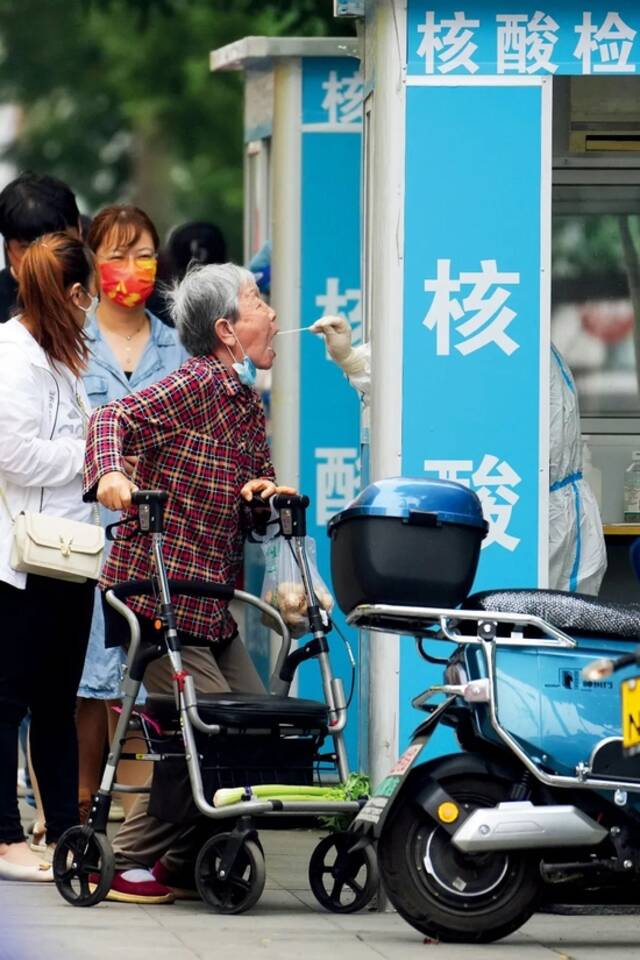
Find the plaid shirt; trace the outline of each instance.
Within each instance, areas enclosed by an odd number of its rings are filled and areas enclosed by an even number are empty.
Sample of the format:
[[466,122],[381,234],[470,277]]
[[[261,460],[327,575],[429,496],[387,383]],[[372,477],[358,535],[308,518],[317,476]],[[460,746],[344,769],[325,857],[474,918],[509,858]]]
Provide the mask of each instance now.
[[[138,489],[160,489],[170,494],[165,513],[164,554],[169,577],[234,583],[241,565],[243,542],[240,490],[247,481],[259,477],[274,479],[261,402],[255,391],[244,386],[213,357],[198,357],[187,360],[177,371],[141,391],[97,409],[91,417],[88,431],[84,481],[85,499],[94,499],[99,478],[112,471],[122,471],[122,455],[141,456],[133,479]],[[176,597],[176,611],[179,629],[213,641],[230,638],[237,628],[224,602],[208,598]],[[149,537],[139,536],[128,542],[115,542],[99,580],[102,588],[124,580],[149,578],[151,571]],[[131,598],[130,607],[138,614],[153,618],[155,610],[154,598]]]

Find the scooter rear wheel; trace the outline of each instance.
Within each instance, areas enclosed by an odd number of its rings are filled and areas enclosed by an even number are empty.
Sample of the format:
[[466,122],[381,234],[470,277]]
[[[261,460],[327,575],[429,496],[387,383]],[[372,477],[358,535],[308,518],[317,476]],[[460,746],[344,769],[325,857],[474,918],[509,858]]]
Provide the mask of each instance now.
[[[421,783],[419,768],[406,792],[400,795],[384,826],[378,847],[378,860],[384,886],[391,902],[407,922],[426,936],[448,942],[489,942],[500,939],[522,926],[535,910],[541,887],[538,857],[517,851],[468,855],[453,846],[449,834],[412,800]],[[441,780],[442,787],[462,806],[473,808],[494,806],[508,797],[509,785],[496,780],[459,776]]]

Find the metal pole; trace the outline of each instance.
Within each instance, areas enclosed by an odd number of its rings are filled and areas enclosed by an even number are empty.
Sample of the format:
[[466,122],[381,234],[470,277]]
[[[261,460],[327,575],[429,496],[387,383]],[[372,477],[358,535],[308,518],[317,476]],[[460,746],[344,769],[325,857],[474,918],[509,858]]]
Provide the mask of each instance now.
[[[370,123],[365,124],[365,155],[368,159],[365,224],[368,236],[364,240],[371,264],[364,296],[371,301],[367,311],[371,319],[372,369],[371,396],[371,480],[402,474],[402,374],[404,238],[403,234],[405,137],[404,130],[406,23],[406,3],[402,0],[377,0],[365,22],[365,84],[372,83],[373,89]],[[369,634],[368,662],[369,666],[368,731],[369,772],[374,787],[385,778],[398,755],[400,639],[392,634]],[[390,906],[382,888],[378,892],[378,911],[390,910]]]
[[[371,299],[372,382],[371,387],[371,464],[373,480],[402,474],[402,375],[404,132],[405,5],[401,0],[378,0],[372,17],[366,20],[365,31],[373,31],[373,37],[366,37],[364,48],[373,58],[373,63],[365,63],[366,74],[374,78],[372,117],[366,135],[371,136],[371,189],[366,192],[372,198],[372,207],[365,219],[372,236],[367,238],[372,262],[367,294]],[[399,639],[396,635],[371,634],[369,652],[369,750],[370,774],[374,785],[384,779],[398,755],[399,700]]]
[[[285,58],[274,65],[273,135],[271,180],[272,250],[271,303],[277,314],[280,328],[284,330],[301,327],[300,306],[301,101],[301,67],[299,58]],[[274,346],[277,356],[272,375],[272,454],[278,482],[300,488],[300,338],[296,336],[276,338]],[[280,645],[280,639],[272,632],[270,647],[270,676],[274,671]],[[291,695],[296,695],[298,681],[296,676],[292,684]]]
[[[271,302],[277,314],[280,327],[284,330],[301,326],[300,309],[300,227],[301,171],[300,167],[301,139],[301,71],[299,58],[287,58],[274,65],[274,99],[272,169],[272,261]],[[278,356],[273,369],[272,392],[272,448],[274,464],[279,481],[299,488],[299,440],[300,420],[299,407],[300,337],[276,337],[274,347]]]

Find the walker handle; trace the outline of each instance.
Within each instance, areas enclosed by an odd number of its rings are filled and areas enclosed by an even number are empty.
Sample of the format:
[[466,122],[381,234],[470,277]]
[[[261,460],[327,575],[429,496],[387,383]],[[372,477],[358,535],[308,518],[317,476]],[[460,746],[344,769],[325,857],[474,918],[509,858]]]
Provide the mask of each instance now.
[[165,491],[155,490],[138,490],[131,493],[131,501],[133,505],[150,504],[155,504],[164,505],[168,499],[168,495]]
[[310,502],[309,497],[305,495],[277,494],[271,498],[271,503],[274,509],[278,511],[280,519],[280,527],[283,536],[287,539],[306,536],[306,510]]
[[309,497],[305,495],[291,494],[275,494],[271,499],[271,503],[274,509],[279,510],[285,508],[289,508],[306,510],[310,503]]
[[137,490],[131,494],[131,504],[139,507],[138,512],[139,528],[142,533],[155,533],[162,534],[164,530],[164,507],[168,499],[168,495],[165,491],[153,490]]

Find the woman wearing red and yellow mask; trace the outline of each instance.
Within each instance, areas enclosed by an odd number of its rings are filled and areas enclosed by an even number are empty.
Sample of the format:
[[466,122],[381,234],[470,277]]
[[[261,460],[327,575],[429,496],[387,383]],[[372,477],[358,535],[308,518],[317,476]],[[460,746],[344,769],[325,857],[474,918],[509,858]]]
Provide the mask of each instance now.
[[[131,205],[114,205],[101,210],[92,221],[86,240],[97,260],[100,300],[96,311],[88,317],[85,329],[90,356],[84,379],[91,406],[98,407],[144,388],[173,372],[188,357],[174,330],[165,325],[147,308],[146,303],[154,288],[158,237],[154,224],[143,210]],[[100,603],[96,603],[87,656],[78,694],[77,718],[80,758],[80,812],[86,816],[101,773],[108,722],[111,727],[116,716],[110,708],[120,697],[122,653],[119,649],[105,650],[103,617]],[[145,764],[124,761],[117,777],[123,782],[138,783],[147,780]],[[119,515],[103,511],[104,523],[115,522]],[[130,459],[126,466],[132,471],[136,465]],[[129,798],[125,796],[123,805],[127,808]]]
[[146,309],[146,302],[154,289],[157,265],[158,235],[152,222],[140,208],[122,205],[109,207],[101,211],[93,220],[86,240],[96,256],[99,272],[101,299],[97,312],[97,320],[100,332],[108,344],[124,374],[130,378],[143,354],[151,333],[151,318]]

